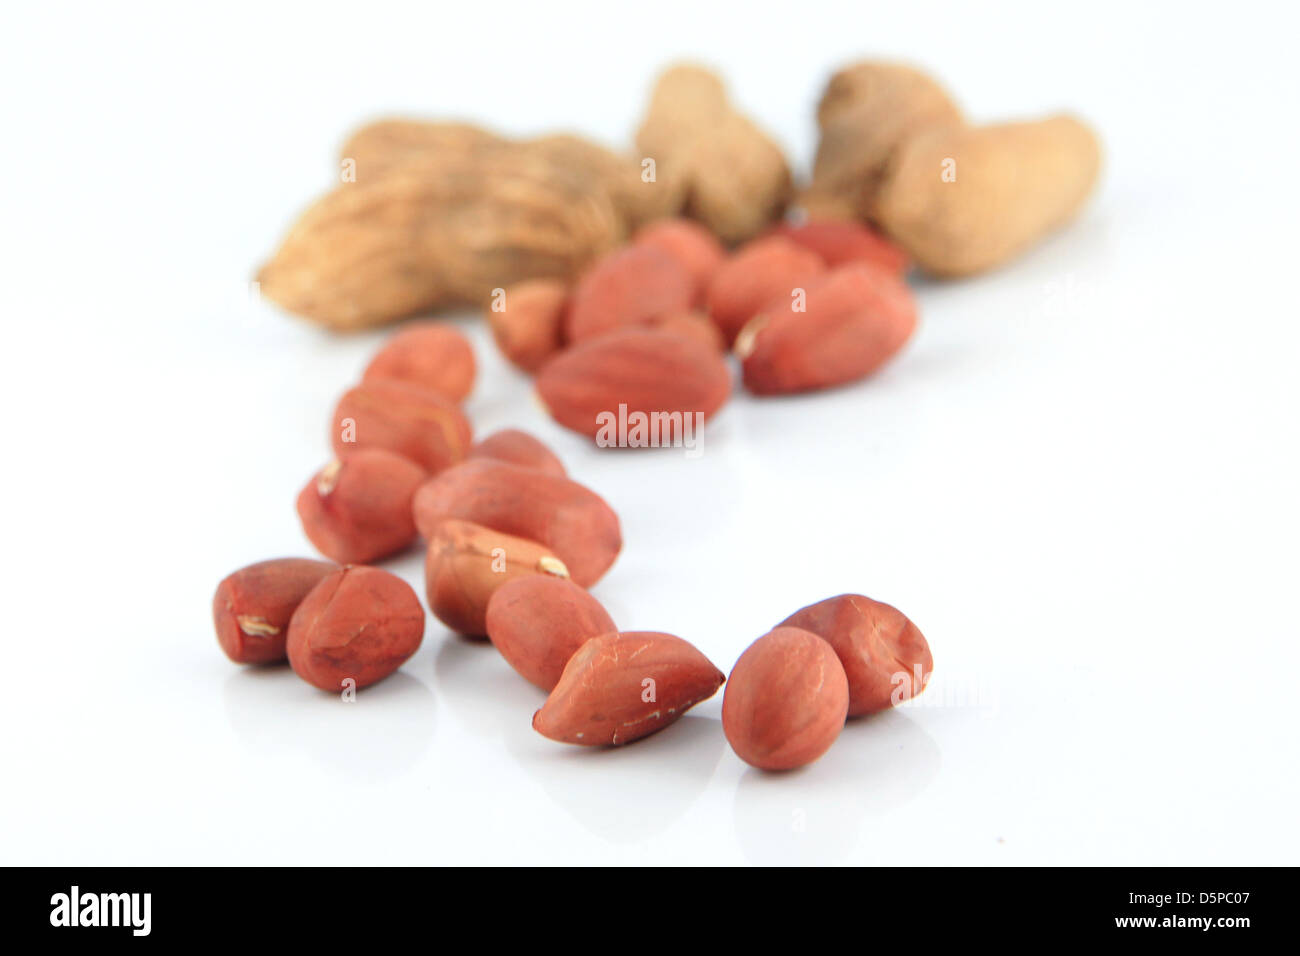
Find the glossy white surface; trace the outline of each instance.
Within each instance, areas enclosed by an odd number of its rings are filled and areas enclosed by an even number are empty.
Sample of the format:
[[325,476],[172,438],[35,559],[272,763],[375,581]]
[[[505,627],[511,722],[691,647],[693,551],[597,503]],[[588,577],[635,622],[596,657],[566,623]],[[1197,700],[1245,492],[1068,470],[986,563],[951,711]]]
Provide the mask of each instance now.
[[[238,5],[207,17],[167,4],[127,13],[10,11],[0,44],[5,123],[1,386],[6,401],[4,691],[0,696],[0,861],[8,863],[1296,863],[1297,461],[1296,154],[1294,25],[1239,6],[1229,21],[1137,4],[998,7],[805,3],[766,15],[754,6],[464,6],[305,5],[292,13]],[[774,401],[737,394],[705,435],[704,454],[600,452],[549,423],[471,315],[455,320],[473,337],[483,372],[467,407],[481,434],[506,425],[533,430],[622,515],[626,551],[595,592],[624,628],[669,630],[697,643],[725,671],[752,640],[796,608],[839,591],[861,591],[904,608],[930,638],[938,669],[926,696],[898,712],[851,724],[825,759],[797,774],[768,777],[741,764],[721,736],[721,694],[668,731],[618,752],[578,752],[538,737],[528,720],[542,698],[487,647],[456,639],[431,619],[422,649],[399,674],[345,706],[281,671],[245,672],[219,654],[208,617],[212,588],[231,569],[270,556],[311,553],[292,508],[297,489],[327,457],[326,416],[383,336],[331,337],[250,298],[245,282],[302,205],[330,181],[335,146],[350,126],[380,112],[478,117],[519,133],[565,125],[616,142],[634,127],[654,68],[680,52],[717,62],[741,99],[805,166],[813,153],[812,106],[830,68],[864,52],[915,59],[935,70],[979,119],[1075,109],[1100,127],[1108,151],[1104,184],[1079,222],[1007,269],[961,284],[917,283],[923,324],[905,354],[870,382],[829,393]],[[418,554],[390,565],[421,590]]]

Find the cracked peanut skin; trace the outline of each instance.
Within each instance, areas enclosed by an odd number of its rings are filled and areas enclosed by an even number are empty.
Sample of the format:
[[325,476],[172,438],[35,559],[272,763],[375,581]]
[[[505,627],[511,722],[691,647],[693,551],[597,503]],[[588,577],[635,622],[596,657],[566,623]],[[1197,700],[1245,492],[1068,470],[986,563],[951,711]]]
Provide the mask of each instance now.
[[723,730],[736,755],[751,765],[764,770],[790,770],[811,763],[827,751],[844,727],[849,703],[848,684],[844,669],[831,645],[815,634],[797,627],[779,626],[756,641],[740,656],[728,680],[722,711]]
[[[876,196],[874,218],[927,272],[944,277],[960,277],[982,272],[1008,261],[1072,219],[1090,195],[1098,176],[1101,160],[1100,146],[1092,129],[1074,117],[1063,115],[1042,120],[977,127],[931,128],[915,135],[900,149]],[[946,167],[956,175],[950,182],[940,178]]]
[[833,648],[845,671],[849,690],[849,717],[882,711],[894,705],[894,693],[897,688],[899,702],[919,694],[927,685],[933,670],[933,657],[926,639],[913,622],[893,606],[856,594],[844,594],[815,603],[799,610],[780,623],[782,627],[797,627],[818,635]]
[[533,728],[552,740],[586,746],[621,745],[643,738],[677,721],[690,707],[713,696],[726,678],[695,646],[673,635],[655,632],[624,632],[597,636],[585,642],[572,657],[544,705],[534,714]]
[[425,613],[414,591],[404,580],[380,569],[363,566],[348,566],[322,579],[300,604],[289,625],[286,649],[290,665],[299,676],[321,690],[339,692],[347,679],[354,680],[356,690],[374,683],[396,671],[419,647],[424,633]]

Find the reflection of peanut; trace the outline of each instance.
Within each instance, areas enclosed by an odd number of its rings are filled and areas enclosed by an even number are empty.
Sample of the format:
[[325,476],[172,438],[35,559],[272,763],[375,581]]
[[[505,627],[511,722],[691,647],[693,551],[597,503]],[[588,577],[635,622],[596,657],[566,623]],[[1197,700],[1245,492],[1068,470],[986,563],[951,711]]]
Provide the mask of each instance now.
[[1094,186],[1100,163],[1099,145],[1090,128],[1072,117],[1060,116],[1040,121],[979,127],[935,128],[913,137],[900,150],[876,197],[875,214],[882,226],[930,272],[948,277],[978,273],[1008,260],[1075,215]]

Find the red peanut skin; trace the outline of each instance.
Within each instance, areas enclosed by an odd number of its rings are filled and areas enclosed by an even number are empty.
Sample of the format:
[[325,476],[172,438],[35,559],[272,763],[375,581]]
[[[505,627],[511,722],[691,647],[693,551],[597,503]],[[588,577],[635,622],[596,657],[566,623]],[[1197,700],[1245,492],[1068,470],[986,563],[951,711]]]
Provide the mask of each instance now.
[[476,364],[472,348],[467,338],[454,327],[438,322],[421,322],[408,325],[391,336],[371,361],[363,374],[363,382],[395,380],[431,390],[456,403],[462,402],[471,392],[475,380]]
[[705,346],[716,353],[726,353],[727,344],[720,330],[704,313],[696,311],[666,313],[656,318],[649,327],[659,331],[683,335]]
[[376,447],[359,450],[332,464],[309,480],[298,496],[297,509],[305,534],[320,552],[340,564],[364,564],[399,552],[410,546],[418,537],[410,507],[414,493],[428,476],[422,467],[401,456]]
[[604,500],[589,489],[569,479],[502,462],[482,459],[468,461],[431,479],[417,490],[412,505],[419,534],[430,540],[439,522],[449,518],[464,520],[537,542],[551,550],[567,567],[572,580],[586,588],[594,584],[615,560],[622,543],[618,517]]
[[[334,412],[331,435],[332,446],[337,457],[343,458],[352,452],[364,448],[382,448],[404,456],[433,474],[464,459],[471,441],[471,429],[468,421],[455,403],[430,390],[391,380],[378,380],[360,384],[344,393]],[[344,441],[343,423],[346,418],[355,421],[355,442]]]
[[[522,575],[533,576],[557,573],[543,566],[543,558],[558,558],[539,543],[470,523],[453,519],[439,522],[427,551],[425,566],[426,595],[430,611],[447,627],[464,635],[479,637],[487,635],[485,615],[490,599],[498,588]],[[492,552],[500,548],[500,563]]]
[[707,311],[730,345],[753,316],[776,300],[782,299],[789,304],[793,289],[804,288],[828,269],[818,255],[781,236],[770,236],[749,242],[717,270],[706,294]]
[[501,351],[512,364],[526,372],[533,372],[563,347],[563,330],[569,295],[568,284],[558,279],[535,279],[513,285],[505,290],[502,311],[488,310],[487,315],[494,339]]
[[468,459],[486,458],[518,465],[565,478],[567,472],[562,462],[546,445],[532,435],[517,429],[502,429],[476,442],[469,450]]
[[920,693],[929,681],[933,668],[933,659],[928,643],[917,627],[900,611],[890,605],[856,594],[843,594],[808,606],[789,616],[781,625],[801,628],[816,634],[831,645],[845,670],[849,689],[849,717],[874,713],[893,707],[895,688],[901,701]]
[[494,592],[487,606],[486,627],[488,637],[506,660],[520,675],[543,690],[550,692],[558,682],[569,660],[588,639],[604,634],[617,632],[617,627],[605,608],[585,590],[569,580],[541,575],[529,575],[506,582]]
[[622,329],[569,348],[546,365],[536,377],[536,389],[541,400],[557,423],[593,439],[602,431],[601,414],[607,412],[617,415],[620,404],[626,404],[628,413],[702,413],[706,421],[723,405],[731,393],[731,374],[722,355],[697,340],[673,332],[641,328]]
[[817,254],[832,268],[857,261],[872,263],[900,276],[908,269],[908,257],[902,249],[869,227],[861,223],[844,220],[809,221],[800,225],[782,224],[772,229],[772,234],[782,236]]
[[[557,741],[587,746],[620,745],[636,741],[677,721],[690,707],[713,696],[726,678],[697,648],[676,636],[654,632],[627,632],[597,636],[584,643],[569,661],[544,706],[533,715],[533,727],[544,736]],[[645,679],[654,679],[655,701],[643,701]]]
[[354,566],[337,570],[317,584],[297,608],[290,623],[286,647],[290,665],[297,674],[312,685],[326,691],[340,692],[345,679],[352,678],[357,689],[373,684],[392,673],[419,648],[423,635],[426,617],[414,591],[401,579],[380,569]]
[[875,372],[901,349],[915,330],[917,319],[915,303],[905,282],[880,268],[866,263],[855,263],[840,267],[806,287],[806,312],[792,312],[790,300],[777,300],[756,317],[737,342],[737,352],[741,357],[745,388],[757,395],[785,394],[826,388],[861,379]]
[[695,296],[695,284],[690,274],[670,255],[650,245],[632,245],[610,254],[599,261],[580,279],[574,290],[565,322],[565,335],[569,343],[577,343],[623,327],[645,324],[662,313],[690,308]]
[[213,599],[213,619],[218,642],[225,654],[236,664],[261,664],[281,662],[286,659],[286,639],[291,617],[306,595],[326,576],[337,569],[329,562],[298,558],[282,558],[255,563],[232,573],[220,582]]
[[734,751],[748,764],[766,770],[790,770],[815,761],[832,745],[845,724],[849,700],[848,684],[842,665],[831,646],[815,634],[801,629],[781,626],[751,644],[737,662],[728,681],[722,712],[723,730]]
[[726,259],[726,249],[709,229],[691,220],[678,218],[657,220],[642,228],[633,239],[634,244],[654,247],[670,256],[689,273],[694,285],[693,304],[702,304],[709,284],[717,271]]

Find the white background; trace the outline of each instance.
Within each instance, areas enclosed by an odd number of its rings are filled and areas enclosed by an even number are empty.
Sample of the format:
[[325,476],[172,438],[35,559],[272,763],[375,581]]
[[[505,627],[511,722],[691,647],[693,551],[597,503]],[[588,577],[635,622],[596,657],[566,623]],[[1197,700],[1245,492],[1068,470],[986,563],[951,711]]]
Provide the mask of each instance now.
[[[3,691],[0,695],[0,862],[17,863],[1293,863],[1297,860],[1297,401],[1295,25],[1288,7],[1235,4],[1219,20],[1175,4],[653,4],[224,5],[209,14],[185,5],[6,8],[0,34],[4,470]],[[904,608],[931,640],[937,676],[915,706],[849,725],[825,759],[799,773],[771,777],[745,767],[724,743],[720,695],[662,734],[616,752],[581,752],[540,738],[528,723],[541,698],[486,647],[453,637],[431,618],[421,650],[399,673],[345,706],[284,671],[245,671],[224,660],[211,633],[210,596],[221,576],[256,559],[311,552],[292,508],[297,489],[327,458],[326,417],[382,336],[334,337],[249,297],[247,282],[303,205],[331,183],[342,136],[365,119],[392,112],[475,119],[518,134],[565,128],[628,144],[656,69],[680,55],[701,57],[724,71],[736,96],[806,169],[816,143],[811,111],[830,70],[865,54],[914,60],[935,72],[979,120],[1075,110],[1098,126],[1107,149],[1104,182],[1078,223],[1006,269],[974,281],[916,284],[923,323],[904,355],[868,383],[809,397],[756,400],[739,391],[706,433],[704,455],[599,451],[547,421],[472,314],[453,317],[475,342],[482,372],[467,409],[481,434],[509,424],[533,430],[622,515],[625,551],[595,592],[625,629],[664,629],[694,641],[725,671],[750,642],[799,606],[842,591],[861,591]],[[390,565],[423,592],[418,553]]]

